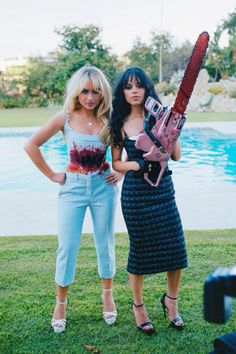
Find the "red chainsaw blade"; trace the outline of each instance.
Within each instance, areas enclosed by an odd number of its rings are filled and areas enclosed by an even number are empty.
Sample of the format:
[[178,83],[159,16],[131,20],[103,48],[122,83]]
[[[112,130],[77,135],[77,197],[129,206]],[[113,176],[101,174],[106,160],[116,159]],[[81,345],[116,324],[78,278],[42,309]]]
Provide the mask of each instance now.
[[202,32],[199,36],[196,42],[191,55],[183,77],[176,99],[172,109],[174,111],[176,111],[182,115],[184,114],[190,98],[202,64],[210,38],[208,32]]

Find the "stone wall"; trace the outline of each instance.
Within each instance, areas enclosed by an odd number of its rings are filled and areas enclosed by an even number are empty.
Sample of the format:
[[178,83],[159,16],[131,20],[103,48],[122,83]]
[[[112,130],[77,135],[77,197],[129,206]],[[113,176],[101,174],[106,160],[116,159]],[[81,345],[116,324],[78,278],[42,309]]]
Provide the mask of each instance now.
[[[198,111],[221,112],[236,112],[236,98],[230,98],[229,96],[231,92],[235,94],[236,92],[236,78],[230,78],[226,80],[221,79],[218,83],[210,83],[208,73],[206,69],[202,69],[200,72],[191,97],[188,107],[188,111]],[[173,94],[161,97],[162,101],[164,105],[170,105],[174,103],[175,98]],[[216,95],[210,92],[209,93],[209,89],[214,91],[214,87],[218,86],[220,93]]]

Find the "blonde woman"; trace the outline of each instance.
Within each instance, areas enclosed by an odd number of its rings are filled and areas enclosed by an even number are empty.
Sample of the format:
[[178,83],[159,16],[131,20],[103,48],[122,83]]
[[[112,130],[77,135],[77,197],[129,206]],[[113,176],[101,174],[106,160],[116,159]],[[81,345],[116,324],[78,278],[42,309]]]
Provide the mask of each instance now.
[[[58,244],[55,279],[56,285],[56,304],[51,324],[55,333],[64,332],[66,325],[66,318],[67,296],[69,286],[74,280],[77,254],[79,249],[82,229],[86,208],[90,208],[94,229],[94,237],[97,255],[98,271],[102,283],[103,317],[106,323],[110,325],[115,322],[117,314],[112,292],[112,279],[115,274],[114,229],[114,215],[116,202],[117,188],[116,184],[121,176],[115,172],[111,172],[109,164],[106,160],[106,152],[109,136],[106,127],[111,107],[111,90],[110,85],[106,77],[97,67],[85,66],[78,70],[68,82],[63,110],[59,112],[45,125],[29,139],[25,146],[25,150],[38,169],[53,182],[60,185],[58,205]],[[68,154],[68,164],[65,172],[56,172],[48,165],[40,151],[40,147],[59,131],[63,132],[67,144]]]

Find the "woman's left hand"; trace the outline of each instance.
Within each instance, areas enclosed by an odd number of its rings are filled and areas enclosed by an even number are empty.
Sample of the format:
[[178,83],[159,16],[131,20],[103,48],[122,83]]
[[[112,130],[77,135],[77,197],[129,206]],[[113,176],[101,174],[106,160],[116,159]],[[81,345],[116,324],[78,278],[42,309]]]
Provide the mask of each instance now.
[[116,184],[123,178],[123,174],[118,172],[112,171],[114,172],[109,173],[109,174],[106,179],[106,183],[109,184]]

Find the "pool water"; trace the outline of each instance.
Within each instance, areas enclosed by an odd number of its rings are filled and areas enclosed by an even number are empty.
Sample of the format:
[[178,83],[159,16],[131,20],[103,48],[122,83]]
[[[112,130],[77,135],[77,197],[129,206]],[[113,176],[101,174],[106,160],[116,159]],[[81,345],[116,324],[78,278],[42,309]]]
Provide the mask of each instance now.
[[[170,161],[169,165],[173,172],[173,175],[179,178],[183,175],[183,181],[191,184],[191,180],[197,180],[199,183],[220,182],[228,183],[236,185],[236,135],[224,134],[210,128],[187,128],[183,130],[181,137],[182,153],[182,158],[178,163]],[[0,132],[1,173],[0,174],[0,191],[53,191],[58,189],[58,186],[45,177],[32,163],[22,148],[34,130],[18,131],[10,131]],[[61,134],[57,134],[44,145],[41,150],[45,158],[52,168],[58,171],[64,170],[67,163],[67,152],[65,143]],[[110,162],[111,158],[110,149],[108,149],[107,158]]]
[[182,157],[178,163],[172,162],[170,164],[173,168],[175,174],[186,174],[190,173],[192,177],[204,182],[206,176],[213,181],[220,182],[233,182],[236,186],[236,135],[227,134],[223,134],[214,129],[206,128],[195,128],[193,129],[185,129],[181,135]]

